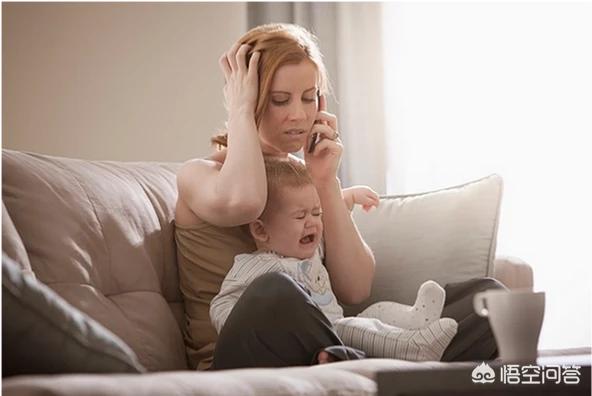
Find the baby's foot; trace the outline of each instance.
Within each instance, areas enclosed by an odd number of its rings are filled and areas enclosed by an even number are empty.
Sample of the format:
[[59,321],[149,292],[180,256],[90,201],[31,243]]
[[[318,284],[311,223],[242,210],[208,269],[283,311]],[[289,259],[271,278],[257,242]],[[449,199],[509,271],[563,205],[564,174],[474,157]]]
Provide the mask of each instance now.
[[317,357],[318,361],[318,364],[324,364],[333,362],[337,361],[337,358],[331,354],[325,351],[320,351]]
[[430,280],[425,282],[420,286],[417,299],[413,307],[414,310],[417,314],[411,322],[416,326],[410,328],[415,328],[424,327],[437,320],[441,317],[445,301],[445,290],[436,282]]
[[415,304],[411,306],[394,302],[380,302],[372,305],[357,316],[361,317],[374,318],[378,319],[384,323],[404,329],[416,329],[425,327],[441,317],[445,299],[445,290],[434,281],[426,281],[420,286]]
[[361,350],[347,346],[343,345],[336,345],[332,346],[326,347],[317,353],[316,357],[313,358],[312,364],[322,364],[341,361],[348,360],[353,360],[362,359],[366,358],[366,354]]

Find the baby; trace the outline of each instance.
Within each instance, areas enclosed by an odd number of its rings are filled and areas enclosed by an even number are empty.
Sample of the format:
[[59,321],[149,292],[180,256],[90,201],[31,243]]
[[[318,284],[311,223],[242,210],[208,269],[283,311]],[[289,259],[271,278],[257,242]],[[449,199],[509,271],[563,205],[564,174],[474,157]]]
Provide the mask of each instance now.
[[[257,277],[268,272],[284,272],[306,287],[312,299],[334,326],[337,333],[346,345],[363,350],[368,356],[397,358],[408,360],[439,360],[448,344],[456,333],[456,322],[448,318],[440,319],[446,293],[436,282],[428,281],[420,287],[418,298],[414,306],[409,306],[392,302],[380,302],[369,307],[356,317],[344,318],[343,311],[332,290],[328,273],[323,263],[323,235],[322,210],[318,194],[304,165],[293,161],[274,159],[267,159],[268,200],[264,211],[259,219],[247,225],[259,250],[252,253],[236,255],[232,268],[225,277],[219,293],[211,302],[210,315],[213,325],[219,333],[236,302],[249,284]],[[379,204],[378,195],[368,187],[357,186],[343,190],[343,198],[350,211],[356,203],[367,211]]]

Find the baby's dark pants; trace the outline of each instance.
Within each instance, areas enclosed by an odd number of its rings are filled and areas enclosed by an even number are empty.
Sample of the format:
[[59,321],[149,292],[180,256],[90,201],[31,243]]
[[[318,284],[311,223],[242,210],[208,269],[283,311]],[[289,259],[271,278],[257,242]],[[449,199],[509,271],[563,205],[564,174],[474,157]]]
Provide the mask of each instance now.
[[[327,347],[343,345],[327,318],[313,301],[305,288],[286,274],[278,273],[269,273],[259,277],[249,285],[233,309],[219,335],[214,355],[213,369],[223,369],[253,367],[280,367],[312,364],[317,353]],[[442,316],[455,319],[458,323],[458,332],[444,353],[442,361],[490,360],[497,357],[497,347],[487,319],[478,316],[473,309],[473,295],[478,292],[490,289],[506,288],[499,282],[491,278],[476,278],[467,281],[445,285],[446,298]]]

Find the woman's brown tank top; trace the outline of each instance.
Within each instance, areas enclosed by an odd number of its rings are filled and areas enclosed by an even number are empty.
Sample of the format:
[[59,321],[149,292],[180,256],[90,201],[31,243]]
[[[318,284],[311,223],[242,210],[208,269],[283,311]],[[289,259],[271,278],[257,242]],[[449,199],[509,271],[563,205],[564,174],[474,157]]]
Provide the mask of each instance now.
[[234,257],[239,254],[252,252],[256,250],[256,246],[246,226],[230,227],[218,227],[201,220],[198,224],[190,226],[175,224],[175,234],[180,287],[183,296],[185,308],[185,319],[184,336],[187,354],[190,366],[200,369],[206,369],[210,367],[217,338],[217,334],[210,321],[209,310],[211,300],[219,291],[224,278],[232,266]]

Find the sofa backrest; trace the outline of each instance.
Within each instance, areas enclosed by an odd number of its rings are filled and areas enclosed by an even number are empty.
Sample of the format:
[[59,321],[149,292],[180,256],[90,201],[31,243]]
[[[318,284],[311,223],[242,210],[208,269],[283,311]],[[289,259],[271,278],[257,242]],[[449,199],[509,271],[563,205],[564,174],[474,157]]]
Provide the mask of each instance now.
[[[94,161],[63,158],[31,153],[3,150],[3,203],[13,226],[11,239],[2,239],[14,245],[11,249],[17,252],[24,246],[26,256],[37,279],[49,286],[70,303],[98,321],[126,342],[136,353],[141,363],[150,371],[187,369],[181,326],[184,314],[179,288],[173,227],[174,209],[177,193],[175,176],[180,164],[167,163]],[[26,270],[29,263],[21,263]]]

